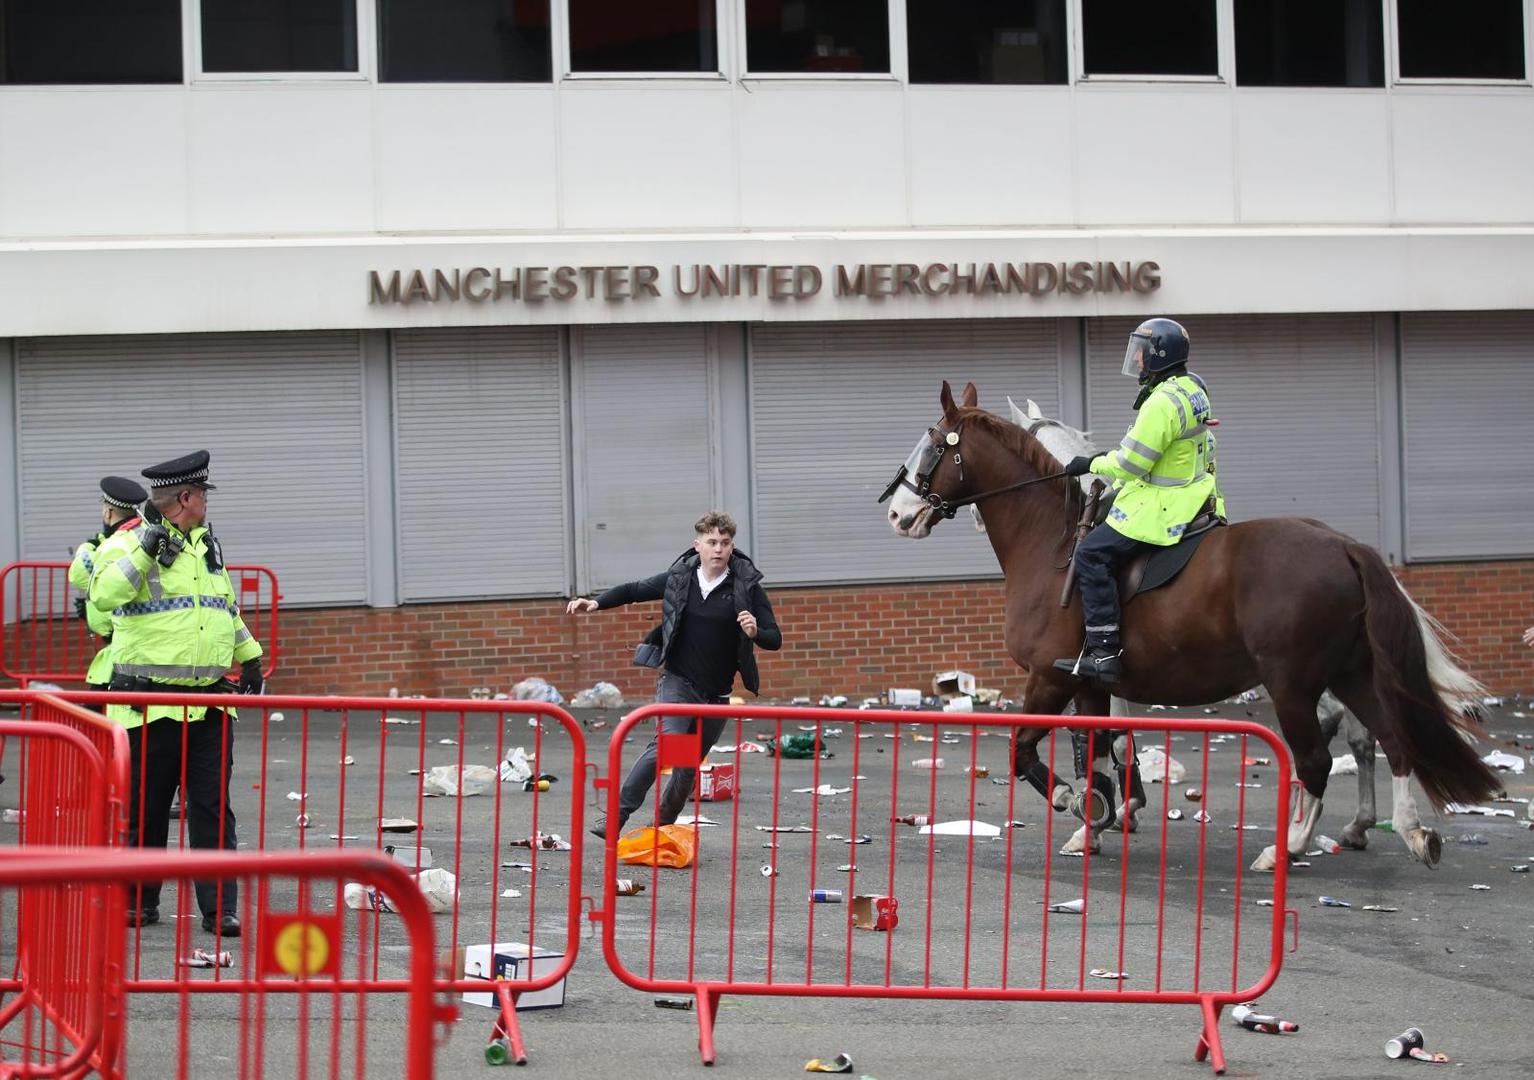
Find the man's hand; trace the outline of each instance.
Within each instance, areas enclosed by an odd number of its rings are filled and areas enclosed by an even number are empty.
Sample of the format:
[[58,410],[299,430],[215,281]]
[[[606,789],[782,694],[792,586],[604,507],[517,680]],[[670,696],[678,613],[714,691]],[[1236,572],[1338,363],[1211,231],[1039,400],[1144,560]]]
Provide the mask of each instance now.
[[1083,476],[1090,472],[1090,465],[1093,460],[1104,452],[1088,456],[1076,456],[1064,468],[1065,475],[1073,477]]
[[264,687],[264,678],[262,674],[262,663],[260,657],[242,662],[238,686],[238,693],[256,695],[261,693]]
[[567,615],[578,615],[593,612],[598,609],[597,603],[594,599],[578,597],[570,601],[566,609]]
[[1522,639],[1525,645],[1534,647],[1534,625],[1523,631]]
[[158,559],[162,552],[169,543],[169,535],[167,529],[161,524],[146,524],[141,544],[144,551],[153,559]]
[[738,613],[737,620],[738,624],[747,637],[754,640],[757,636],[758,630],[757,620],[749,610],[744,610]]

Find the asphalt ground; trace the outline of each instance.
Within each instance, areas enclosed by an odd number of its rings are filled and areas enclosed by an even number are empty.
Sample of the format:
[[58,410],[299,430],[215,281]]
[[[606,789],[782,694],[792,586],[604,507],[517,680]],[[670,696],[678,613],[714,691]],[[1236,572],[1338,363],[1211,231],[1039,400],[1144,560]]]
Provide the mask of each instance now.
[[[717,978],[785,982],[876,984],[1117,990],[1227,988],[1255,984],[1270,958],[1273,877],[1238,871],[1275,835],[1275,768],[1241,762],[1272,754],[1260,741],[1147,734],[1141,743],[1166,746],[1189,773],[1179,784],[1150,786],[1151,805],[1131,838],[1112,831],[1090,861],[1055,854],[1077,822],[1046,808],[1030,787],[1006,785],[1009,740],[972,731],[961,715],[915,715],[899,734],[843,711],[819,761],[715,753],[741,767],[739,799],[700,806],[719,826],[701,829],[695,869],[621,871],[649,888],[615,902],[615,958],[637,976]],[[1368,850],[1315,856],[1290,871],[1288,905],[1299,912],[1299,940],[1260,1007],[1301,1026],[1289,1036],[1252,1033],[1221,1020],[1230,1075],[1385,1076],[1419,1065],[1385,1059],[1384,1041],[1413,1024],[1459,1067],[1487,1077],[1527,1077],[1534,1064],[1534,876],[1509,870],[1534,861],[1524,804],[1501,804],[1516,817],[1443,816],[1444,861],[1434,870],[1413,862],[1397,836],[1373,831]],[[538,829],[570,837],[571,740],[551,722],[416,714],[405,701],[391,712],[416,724],[380,725],[378,715],[294,714],[263,725],[247,712],[237,731],[234,797],[243,848],[373,846],[379,815],[420,820],[421,833],[386,838],[430,847],[435,864],[457,870],[459,914],[435,917],[439,948],[496,938],[562,949],[569,933],[571,853],[539,852],[536,875],[502,863],[535,861],[508,839],[530,834],[534,796],[505,783],[500,797],[421,799],[415,768],[495,763],[509,747],[523,744],[558,781],[537,798]],[[1202,1075],[1191,1054],[1200,1028],[1196,1007],[1117,1003],[888,1000],[866,997],[725,997],[717,1024],[718,1069],[741,1077],[799,1075],[807,1059],[851,1055],[854,1076]],[[353,1072],[360,1053],[368,1076],[398,1075],[403,1015],[398,997],[343,1002],[335,1041],[329,999],[187,995],[167,995],[134,994],[128,1003],[132,1075],[169,1075],[184,1055],[193,1075],[231,1075],[260,1048],[265,1074]],[[625,985],[608,970],[599,929],[581,919],[564,1007],[522,1014],[532,1068],[561,1076],[669,1077],[698,1068],[696,1012],[656,1009],[652,993]],[[137,939],[140,974],[208,980],[213,974],[175,968],[174,957],[213,941],[168,884],[161,923]],[[847,929],[847,905],[806,903],[811,887],[895,894],[901,923],[889,934]],[[436,1057],[439,1076],[481,1069],[493,1011],[467,1004]],[[930,837],[889,821],[893,810],[946,820],[1021,821],[998,838]],[[1534,724],[1513,705],[1491,709],[1485,749],[1534,752]],[[395,916],[378,914],[377,971],[398,976],[410,949]],[[1355,781],[1334,778],[1319,831],[1337,837],[1354,812]],[[1148,716],[1273,720],[1265,702],[1149,712]],[[618,713],[578,712],[592,759],[602,758]],[[601,902],[602,845],[588,837],[580,892]],[[1044,914],[1046,883],[1051,903],[1084,898],[1086,917]],[[1534,768],[1505,779],[1510,797],[1534,796]],[[859,818],[852,824],[852,793],[811,797],[793,788],[855,786]],[[293,883],[272,883],[273,907],[293,904]],[[756,829],[776,822],[819,830],[775,836]],[[1056,769],[1070,776],[1068,739],[1055,746]],[[348,916],[350,959],[366,914]],[[1380,764],[1381,817],[1390,815],[1387,770]],[[946,764],[936,772],[911,765],[936,750]],[[737,729],[749,739],[777,728],[759,720]],[[333,882],[316,887],[316,907],[333,903]],[[1089,976],[1094,967],[1125,973],[1123,981]],[[849,846],[834,837],[861,834],[871,843]],[[1353,905],[1322,907],[1321,894]]]

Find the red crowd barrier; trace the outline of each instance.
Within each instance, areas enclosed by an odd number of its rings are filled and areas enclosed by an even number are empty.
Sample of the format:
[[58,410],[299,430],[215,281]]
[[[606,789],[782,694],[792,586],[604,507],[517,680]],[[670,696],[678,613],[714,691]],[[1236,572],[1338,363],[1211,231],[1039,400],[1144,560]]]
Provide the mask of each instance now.
[[[15,1043],[14,1031],[21,1028],[21,1044],[46,1044],[58,1071],[96,1069],[111,1061],[118,1043],[114,1033],[120,1023],[119,1003],[100,996],[95,968],[121,953],[122,923],[105,917],[121,911],[121,900],[106,886],[87,888],[26,888],[17,890],[14,927],[5,934],[14,966],[9,978],[0,979],[8,998],[0,1008],[0,1046]],[[106,845],[113,834],[109,800],[114,764],[82,733],[64,725],[42,721],[0,720],[0,738],[15,749],[11,760],[23,795],[14,820],[20,847],[9,849],[9,855],[23,857],[54,849],[43,845]],[[35,1071],[31,1075],[59,1075],[56,1071]]]
[[[83,683],[89,665],[102,644],[90,631],[85,621],[75,616],[74,601],[79,594],[68,584],[68,562],[22,561],[0,568],[0,676],[14,680],[23,688],[36,681]],[[274,571],[262,565],[230,565],[228,569],[246,626],[264,648],[264,672],[269,677],[277,666],[280,647],[279,634],[280,591]]]
[[[19,913],[26,937],[49,944],[56,955],[69,958],[69,977],[39,984],[23,971],[24,995],[9,1003],[8,1016],[24,1015],[19,1037],[4,1040],[0,1076],[156,1075],[283,1076],[373,1077],[396,1071],[410,1080],[427,1080],[434,1075],[433,1051],[437,1026],[451,1021],[454,1011],[435,1002],[433,924],[425,899],[405,867],[376,852],[207,853],[121,852],[104,860],[99,849],[0,850],[0,894],[11,888],[30,900]],[[251,931],[222,950],[197,950],[191,929],[182,922],[173,929],[175,955],[193,961],[177,966],[174,1040],[158,1025],[152,1043],[124,1041],[123,994],[120,908],[100,903],[84,928],[79,921],[78,897],[122,896],[136,880],[239,880]],[[384,896],[397,914],[400,932],[383,933],[366,911],[348,918],[340,899],[347,882],[365,884]],[[390,1022],[381,1033],[367,1024],[371,1003],[382,994],[404,996],[404,1023]],[[77,1003],[87,1029],[65,1030],[60,1006]],[[381,973],[380,953],[387,947],[392,971]],[[118,925],[116,945],[104,930]],[[396,944],[404,944],[406,959],[398,962]]]
[[[494,1036],[486,1056],[527,1060],[516,1012],[519,999],[559,987],[578,953],[586,754],[583,729],[565,710],[543,703],[280,696],[9,693],[0,699],[65,700],[98,708],[109,702],[235,708],[239,719],[228,728],[233,760],[229,794],[242,849],[319,851],[388,850],[426,885],[447,870],[458,885],[441,915],[444,970],[435,984],[444,993],[489,995]],[[202,984],[189,988],[174,967],[179,954],[166,951],[161,928],[131,929],[124,986],[131,993],[200,993]],[[466,975],[471,946],[507,945],[507,950],[482,950],[492,967],[494,952],[525,953],[495,981]],[[198,921],[190,889],[174,892],[174,925]],[[189,821],[171,819],[170,847],[190,848]],[[362,898],[376,927],[386,926],[395,916]],[[458,777],[465,796],[429,794]],[[527,845],[552,835],[569,848],[535,849]],[[535,782],[525,791],[519,762]],[[180,789],[186,791],[184,751]],[[123,779],[123,802],[132,797]]]
[[[1276,736],[1256,723],[1218,720],[1060,717],[653,704],[629,714],[613,733],[605,779],[610,820],[616,821],[625,736],[675,714],[728,720],[710,764],[734,770],[734,799],[693,805],[717,824],[695,828],[697,862],[690,872],[617,864],[617,835],[607,836],[600,921],[607,964],[625,983],[648,992],[696,995],[702,1061],[714,1061],[713,1024],[721,994],[743,995],[1057,1001],[1197,1005],[1203,1021],[1195,1056],[1225,1069],[1217,1022],[1224,1006],[1254,999],[1272,985],[1282,965],[1287,864],[1254,882],[1246,867],[1260,845],[1276,841],[1289,817],[1289,752]],[[1011,778],[1012,751],[1021,730],[1049,728],[1039,754],[1068,780],[1072,758],[1066,730],[1130,730],[1127,754],[1153,746],[1185,763],[1198,800],[1188,802],[1183,784],[1150,784],[1136,833],[1109,832],[1077,862],[1056,852],[1079,826],[1074,817],[1054,814],[1030,787]],[[834,757],[799,760],[746,752],[752,736],[811,736]],[[660,762],[685,767],[698,761],[696,738],[662,736]],[[627,829],[658,819],[659,782]],[[638,896],[616,896],[619,872],[648,886]],[[929,833],[898,821],[919,816],[936,825]],[[936,756],[945,759],[941,768],[915,766]]]

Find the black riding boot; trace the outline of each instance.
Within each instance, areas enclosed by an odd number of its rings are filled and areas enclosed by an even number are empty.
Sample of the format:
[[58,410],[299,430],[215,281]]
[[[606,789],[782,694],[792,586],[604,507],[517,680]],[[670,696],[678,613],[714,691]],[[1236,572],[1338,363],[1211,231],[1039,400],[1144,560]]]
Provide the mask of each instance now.
[[1095,633],[1088,633],[1080,655],[1075,659],[1067,658],[1055,661],[1053,666],[1057,669],[1084,678],[1104,683],[1114,683],[1120,679],[1122,650],[1116,633]]

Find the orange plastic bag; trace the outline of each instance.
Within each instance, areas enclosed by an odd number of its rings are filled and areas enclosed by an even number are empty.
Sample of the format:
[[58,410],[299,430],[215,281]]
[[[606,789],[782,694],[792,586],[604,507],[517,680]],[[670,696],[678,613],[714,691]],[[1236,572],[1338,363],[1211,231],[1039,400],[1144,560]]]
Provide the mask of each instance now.
[[620,837],[617,844],[617,858],[624,863],[648,865],[670,868],[682,868],[691,865],[696,847],[696,829],[672,824],[661,826],[658,831],[652,827],[645,827],[629,831]]

